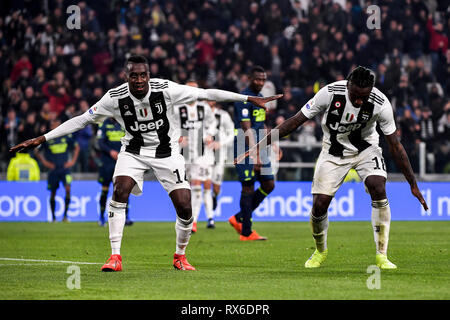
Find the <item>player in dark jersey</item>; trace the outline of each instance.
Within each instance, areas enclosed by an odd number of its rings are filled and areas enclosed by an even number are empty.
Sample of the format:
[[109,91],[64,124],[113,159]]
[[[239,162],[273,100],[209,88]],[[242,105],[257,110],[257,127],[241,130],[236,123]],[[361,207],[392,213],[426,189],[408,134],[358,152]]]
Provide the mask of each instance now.
[[[56,218],[55,214],[56,204],[55,198],[57,190],[62,182],[65,189],[65,202],[64,213],[62,221],[64,222],[68,222],[67,213],[70,203],[71,191],[71,184],[72,178],[70,169],[76,162],[80,149],[78,143],[73,139],[72,134],[64,137],[60,137],[47,141],[42,145],[43,153],[39,152],[36,152],[36,156],[42,164],[50,170],[48,173],[48,189],[51,193],[50,198],[50,206],[52,214],[52,221],[56,223]],[[51,122],[51,129],[53,129],[60,125],[60,120],[56,119]],[[69,159],[69,152],[73,152],[73,154],[71,159]]]
[[[97,134],[97,138],[98,146],[101,152],[100,160],[98,181],[102,187],[99,201],[100,209],[98,225],[104,226],[105,222],[104,214],[106,207],[107,197],[110,185],[113,180],[113,177],[115,166],[121,146],[121,138],[126,134],[118,122],[112,118],[108,118],[99,127]],[[129,203],[127,203],[125,225],[129,226],[133,224],[133,222],[129,217]]]
[[[249,159],[244,163],[237,164],[236,169],[242,188],[240,202],[240,212],[230,217],[229,222],[240,235],[240,241],[267,240],[267,238],[259,235],[256,231],[252,230],[252,213],[264,199],[274,188],[274,177],[273,172],[269,158],[269,154],[265,154],[265,162],[261,165],[252,163]],[[265,124],[266,116],[266,109],[248,102],[235,102],[234,116],[235,130],[234,152],[236,156],[255,144],[266,134],[266,128]],[[250,85],[240,93],[245,95],[262,96],[260,92],[264,85],[267,78],[265,70],[259,66],[254,66],[250,72],[249,79]],[[260,183],[260,187],[255,191],[255,184],[256,180]]]

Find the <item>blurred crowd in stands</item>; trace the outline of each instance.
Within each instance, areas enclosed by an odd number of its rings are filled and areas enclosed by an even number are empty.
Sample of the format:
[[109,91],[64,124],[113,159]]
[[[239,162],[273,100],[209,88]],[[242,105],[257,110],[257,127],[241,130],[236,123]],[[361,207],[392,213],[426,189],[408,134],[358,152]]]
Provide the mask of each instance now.
[[[388,0],[380,1],[238,0],[104,0],[86,1],[42,0],[2,1],[0,12],[0,63],[1,153],[0,168],[4,171],[11,156],[7,151],[10,146],[48,131],[50,119],[59,118],[63,121],[84,112],[108,90],[124,82],[123,64],[130,54],[143,54],[149,58],[151,77],[165,78],[181,83],[194,78],[205,88],[218,88],[238,92],[247,86],[247,74],[251,65],[261,65],[267,70],[268,80],[262,94],[284,93],[284,97],[270,107],[268,126],[273,127],[293,114],[324,85],[345,78],[353,67],[360,65],[372,68],[377,74],[376,85],[392,102],[400,137],[417,173],[419,143],[426,142],[428,173],[450,173],[450,52],[448,41],[450,26],[449,1]],[[94,141],[97,128],[89,126],[75,135],[82,151],[75,171],[92,172],[96,170]],[[310,145],[321,140],[320,119],[315,119],[287,138],[302,145]],[[314,161],[320,148],[285,153],[284,161]],[[375,3],[380,9],[381,29],[369,29],[366,8]],[[79,29],[69,29],[67,7],[73,4],[80,8],[81,24]],[[389,172],[398,172],[389,156],[385,153]],[[224,106],[231,111],[232,105]]]

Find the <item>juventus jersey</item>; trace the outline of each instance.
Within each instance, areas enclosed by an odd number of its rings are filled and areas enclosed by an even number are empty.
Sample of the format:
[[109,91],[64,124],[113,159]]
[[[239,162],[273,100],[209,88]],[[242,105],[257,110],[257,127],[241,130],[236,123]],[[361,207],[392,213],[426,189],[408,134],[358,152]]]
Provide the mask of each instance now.
[[214,140],[220,142],[221,148],[215,152],[215,162],[216,164],[220,163],[224,163],[226,161],[227,153],[227,148],[234,140],[234,124],[228,112],[222,109],[216,108],[215,107],[214,112],[216,123],[217,133]]
[[376,130],[377,122],[380,126],[381,130],[385,135],[389,135],[395,132],[396,128],[393,113],[393,109],[387,97],[380,91],[374,87],[371,92],[368,101],[359,108],[354,107],[349,99],[347,88],[347,79],[329,84],[318,91],[316,95],[301,108],[302,113],[309,119],[324,111],[324,115],[321,124],[323,131],[323,148],[332,155],[340,157],[345,156],[355,155],[361,152],[370,146],[379,144],[379,136]]
[[174,126],[175,117],[174,108],[175,105],[191,102],[198,99],[198,88],[178,84],[168,80],[153,78],[149,82],[149,90],[146,96],[141,99],[136,98],[130,93],[128,83],[125,83],[109,91],[94,105],[86,112],[86,116],[90,117],[89,121],[100,123],[108,117],[112,117],[117,120],[125,131],[125,135],[122,139],[122,151],[158,158],[165,158],[179,151],[178,145],[179,129]]
[[213,113],[208,103],[200,101],[197,101],[192,104],[183,104],[175,106],[175,113],[177,117],[177,122],[181,131],[181,135],[188,137],[188,144],[187,149],[183,150],[189,153],[184,155],[191,164],[200,157],[204,156],[206,160],[212,164],[213,158],[213,150],[206,147],[205,142],[206,136],[214,136],[216,133],[216,121]]

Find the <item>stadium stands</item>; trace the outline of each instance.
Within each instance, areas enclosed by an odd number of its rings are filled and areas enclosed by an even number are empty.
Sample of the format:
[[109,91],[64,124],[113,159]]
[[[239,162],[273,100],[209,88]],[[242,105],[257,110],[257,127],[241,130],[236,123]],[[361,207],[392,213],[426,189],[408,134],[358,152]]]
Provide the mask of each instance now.
[[[2,87],[0,94],[1,146],[0,171],[5,172],[11,156],[7,151],[10,146],[48,130],[49,120],[58,117],[64,120],[80,113],[95,102],[109,89],[124,81],[122,69],[126,57],[132,53],[147,55],[151,63],[151,76],[171,79],[181,83],[193,78],[197,79],[201,87],[213,87],[238,92],[246,85],[246,74],[250,66],[258,63],[268,71],[269,85],[285,95],[270,112],[268,122],[272,126],[294,114],[323,85],[346,77],[350,69],[359,64],[372,68],[377,74],[376,86],[392,101],[401,139],[417,173],[419,143],[425,142],[430,173],[450,173],[450,99],[450,51],[448,44],[450,21],[448,2],[407,0],[393,1],[326,1],[293,0],[261,1],[220,0],[208,1],[180,0],[80,1],[49,0],[45,1],[7,1],[0,7],[0,68]],[[302,143],[321,140],[320,124],[316,122],[302,128],[288,139]],[[381,10],[381,29],[368,29],[366,7],[375,3]],[[72,4],[78,5],[81,13],[80,29],[68,29],[66,8]],[[283,161],[314,161],[314,150],[297,150]],[[86,172],[96,171],[95,157],[91,152],[77,168]],[[80,132],[78,138],[87,146],[94,146],[95,133]],[[387,168],[393,173],[396,169],[386,152]]]

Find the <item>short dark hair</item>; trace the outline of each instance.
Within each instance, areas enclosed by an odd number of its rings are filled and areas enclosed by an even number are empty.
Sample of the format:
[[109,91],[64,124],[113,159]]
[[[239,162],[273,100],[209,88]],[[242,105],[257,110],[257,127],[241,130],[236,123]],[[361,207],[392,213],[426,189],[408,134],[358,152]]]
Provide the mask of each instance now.
[[371,87],[374,86],[375,82],[375,75],[373,71],[369,69],[362,66],[357,67],[351,71],[347,78],[347,80],[351,82],[357,86],[361,88]]
[[133,55],[129,57],[128,57],[125,63],[124,69],[125,67],[126,72],[130,72],[131,70],[131,68],[130,64],[141,64],[139,63],[146,64],[148,67],[148,61],[145,56],[139,55]]
[[253,66],[250,70],[250,75],[254,75],[253,74],[258,72],[263,73],[265,73],[265,69],[262,67],[258,65]]
[[141,55],[132,55],[127,59],[127,63],[141,63],[148,64],[148,61],[146,57]]

